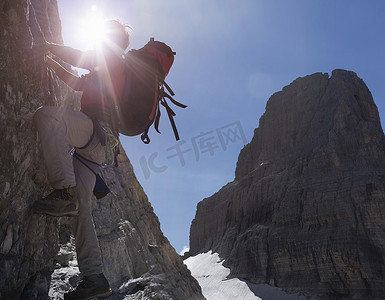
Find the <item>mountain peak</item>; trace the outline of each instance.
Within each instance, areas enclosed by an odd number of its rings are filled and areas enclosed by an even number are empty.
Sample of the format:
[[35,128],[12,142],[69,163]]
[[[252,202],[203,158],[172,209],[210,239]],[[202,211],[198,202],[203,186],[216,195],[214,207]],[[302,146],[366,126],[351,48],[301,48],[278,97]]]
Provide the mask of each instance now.
[[[381,136],[382,131],[378,111],[370,92],[363,81],[354,72],[338,69],[332,72],[330,79],[328,74],[317,73],[296,79],[292,83],[270,97],[267,103],[265,112],[260,119],[259,126],[255,131],[252,141],[240,152],[236,172],[236,179],[240,179],[266,162],[276,161],[283,157],[291,156],[291,159],[296,159],[292,156],[304,155],[304,151],[312,151],[316,148],[328,145],[332,147],[337,146],[329,144],[333,142],[332,131],[336,136],[360,134],[359,140],[368,138],[367,133],[376,137]],[[352,149],[344,149],[351,146],[335,141],[339,144],[338,148],[346,154]],[[372,127],[369,133],[363,127]]]
[[265,283],[290,291],[323,296],[329,299],[337,294],[345,297],[374,295],[385,296],[385,288],[380,284],[385,278],[385,245],[382,241],[385,230],[382,219],[385,211],[385,185],[385,140],[376,106],[369,90],[365,84],[353,71],[333,70],[331,78],[327,74],[317,73],[297,79],[270,97],[251,142],[242,149],[237,164],[235,180],[210,197],[199,203],[190,231],[190,251],[192,255],[209,250],[216,252],[225,260],[225,265],[231,269],[231,276],[247,279],[253,283]]

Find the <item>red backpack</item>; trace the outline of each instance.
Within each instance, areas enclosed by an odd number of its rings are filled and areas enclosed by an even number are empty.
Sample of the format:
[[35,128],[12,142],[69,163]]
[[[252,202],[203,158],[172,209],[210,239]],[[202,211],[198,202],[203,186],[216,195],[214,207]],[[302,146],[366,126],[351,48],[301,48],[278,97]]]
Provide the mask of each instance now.
[[[158,132],[159,119],[161,114],[159,104],[165,107],[177,141],[179,137],[174,120],[175,113],[170,107],[166,99],[168,99],[174,104],[182,108],[188,107],[176,101],[172,97],[174,93],[164,80],[173,64],[175,52],[163,42],[155,41],[152,37],[149,42],[142,48],[138,50],[132,50],[127,53],[124,58],[126,66],[125,73],[125,85],[122,98],[120,100],[118,105],[115,105],[116,115],[114,119],[115,125],[120,134],[129,136],[133,136],[141,134],[141,138],[144,143],[148,144],[150,140],[148,136],[148,131],[153,122],[155,128]],[[168,92],[165,91],[165,87]]]

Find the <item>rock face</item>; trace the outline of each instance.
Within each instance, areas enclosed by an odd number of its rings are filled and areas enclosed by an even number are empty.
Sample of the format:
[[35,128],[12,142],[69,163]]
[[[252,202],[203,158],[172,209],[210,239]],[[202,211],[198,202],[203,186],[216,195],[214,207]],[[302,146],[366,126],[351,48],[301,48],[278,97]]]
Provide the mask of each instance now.
[[367,87],[355,73],[336,69],[331,75],[318,73],[298,79],[270,98],[252,140],[240,153],[235,174],[235,180],[210,197],[200,202],[190,232],[190,251],[192,255],[211,249],[225,259],[225,265],[231,268],[231,276],[247,279],[254,283],[267,283],[290,292],[300,292],[322,299],[385,299],[385,188],[385,138],[381,127],[377,108]]
[[[0,299],[49,299],[48,294],[52,272],[56,266],[59,243],[69,243],[69,229],[71,218],[57,218],[31,214],[31,205],[40,197],[49,192],[41,150],[36,131],[32,123],[33,112],[41,105],[66,106],[75,109],[79,107],[79,95],[71,91],[63,84],[45,67],[43,51],[42,31],[49,41],[61,42],[61,29],[56,0],[0,0],[0,7],[0,165],[0,279]],[[106,275],[115,291],[112,299],[183,299],[203,299],[199,285],[184,265],[181,259],[161,232],[159,222],[145,194],[135,176],[128,158],[123,151],[119,158],[119,168],[111,167],[105,169],[103,175],[114,193],[102,199],[94,202],[93,214],[102,252]],[[61,299],[63,295],[56,295],[55,299]]]

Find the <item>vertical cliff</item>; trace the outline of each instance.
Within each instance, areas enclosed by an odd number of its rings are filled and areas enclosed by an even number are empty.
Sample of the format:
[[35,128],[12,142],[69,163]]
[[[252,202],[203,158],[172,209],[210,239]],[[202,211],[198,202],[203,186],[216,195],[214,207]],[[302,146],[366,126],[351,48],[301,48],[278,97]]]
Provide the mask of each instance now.
[[240,153],[235,174],[235,180],[225,186],[217,193],[199,203],[190,234],[190,250],[192,254],[211,249],[219,253],[231,271],[231,276],[245,278],[254,283],[265,283],[282,288],[289,292],[300,292],[323,299],[383,299],[385,295],[385,220],[385,140],[376,106],[366,85],[355,73],[336,69],[331,75],[318,73],[298,79],[270,98],[252,140]]
[[[67,243],[69,240],[69,228],[71,224],[71,218],[57,218],[31,214],[31,207],[35,200],[49,192],[41,150],[36,131],[32,123],[33,112],[41,105],[65,106],[74,109],[79,108],[79,95],[71,91],[63,84],[45,67],[43,51],[42,34],[50,41],[61,42],[61,28],[56,0],[0,0],[0,168],[0,282],[0,299],[48,299],[52,271],[58,266],[55,258],[59,250],[58,242]],[[99,201],[95,199],[93,214],[102,252],[106,275],[112,284],[116,295],[132,299],[203,299],[199,286],[184,265],[181,259],[161,232],[159,222],[146,196],[136,178],[128,158],[123,151],[119,158],[120,168],[108,167],[103,174],[114,193]]]

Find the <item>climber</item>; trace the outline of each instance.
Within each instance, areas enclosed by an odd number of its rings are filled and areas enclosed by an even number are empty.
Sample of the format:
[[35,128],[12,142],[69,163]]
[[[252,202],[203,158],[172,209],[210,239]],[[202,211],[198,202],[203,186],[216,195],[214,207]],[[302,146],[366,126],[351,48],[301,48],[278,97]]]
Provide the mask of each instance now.
[[[107,129],[113,127],[108,116],[108,106],[98,84],[100,80],[110,94],[118,97],[123,90],[124,81],[123,76],[124,64],[122,58],[124,51],[128,46],[130,37],[129,26],[117,20],[106,20],[105,25],[106,30],[105,38],[99,47],[91,51],[84,52],[70,47],[46,42],[46,50],[65,62],[73,66],[93,71],[97,78],[78,77],[69,72],[55,60],[47,57],[47,64],[57,75],[61,79],[74,90],[83,91],[81,99],[81,111],[75,111],[60,107],[45,106],[38,109],[33,117],[41,140],[44,158],[49,180],[55,190],[47,196],[35,202],[33,208],[35,213],[41,213],[54,216],[75,216],[75,242],[78,264],[83,279],[79,286],[73,291],[65,294],[65,299],[89,299],[95,297],[106,297],[112,293],[108,282],[104,275],[100,248],[98,242],[92,217],[91,198],[96,179],[95,173],[92,169],[105,160],[105,149],[95,127],[100,125]],[[73,157],[74,151],[87,161],[93,161],[89,166],[82,161]]]

